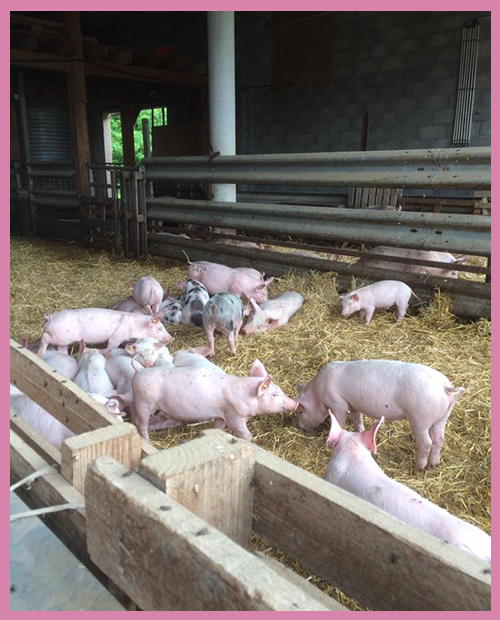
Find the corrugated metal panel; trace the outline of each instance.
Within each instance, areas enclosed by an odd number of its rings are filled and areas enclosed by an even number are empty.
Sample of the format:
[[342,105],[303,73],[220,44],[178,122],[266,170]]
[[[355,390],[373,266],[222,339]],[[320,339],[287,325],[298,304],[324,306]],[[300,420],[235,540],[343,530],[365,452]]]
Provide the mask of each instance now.
[[[73,161],[73,140],[71,124],[68,109],[62,106],[55,108],[53,99],[47,104],[42,98],[27,100],[28,130],[32,162],[47,162],[64,160]],[[57,175],[53,178],[34,178],[34,189],[52,189],[71,190],[75,189],[75,183],[73,179],[60,179]]]
[[33,161],[73,160],[73,143],[71,125],[68,110],[64,108],[44,107],[35,107],[32,103],[28,102],[28,128],[32,158]]

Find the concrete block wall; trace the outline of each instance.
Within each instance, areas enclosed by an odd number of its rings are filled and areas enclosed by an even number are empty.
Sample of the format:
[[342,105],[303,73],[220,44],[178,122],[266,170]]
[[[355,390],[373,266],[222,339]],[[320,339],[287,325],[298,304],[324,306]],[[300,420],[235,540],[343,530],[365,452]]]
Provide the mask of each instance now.
[[[331,49],[331,80],[318,86],[277,86],[272,84],[272,43],[273,31],[270,24],[272,13],[258,12],[236,12],[236,47],[237,105],[239,124],[239,153],[256,153],[344,151],[360,150],[364,112],[370,112],[369,150],[451,147],[457,92],[462,29],[470,19],[489,16],[487,12],[341,12],[335,13]],[[485,18],[481,24],[478,66],[472,128],[471,146],[491,145],[491,21]]]

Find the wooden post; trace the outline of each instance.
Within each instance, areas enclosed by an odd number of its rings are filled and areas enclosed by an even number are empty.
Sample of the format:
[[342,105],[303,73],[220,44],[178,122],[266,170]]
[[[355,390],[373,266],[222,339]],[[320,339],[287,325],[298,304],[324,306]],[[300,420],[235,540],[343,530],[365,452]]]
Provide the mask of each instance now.
[[125,166],[136,166],[135,155],[134,132],[133,128],[137,116],[134,112],[132,104],[128,103],[123,103],[120,107],[123,154],[123,162]]
[[65,11],[63,15],[63,23],[65,35],[72,41],[73,53],[71,65],[71,70],[68,74],[67,81],[69,104],[72,122],[74,142],[74,148],[79,190],[82,196],[89,196],[89,181],[85,163],[91,160],[87,113],[87,96],[84,59],[83,52],[83,40],[80,25],[80,15],[78,11]]
[[99,429],[70,438],[64,441],[61,450],[61,473],[73,486],[79,492],[84,494],[85,488],[85,478],[88,464],[100,456],[109,455],[129,469],[136,469],[141,459],[141,439],[136,428],[133,424],[123,423]]
[[[328,611],[332,606],[327,608],[301,588],[279,575],[253,555],[139,475],[130,471],[109,457],[103,455],[88,467],[85,495],[87,523],[87,544],[92,561],[102,570],[144,611],[184,610],[188,611]],[[334,602],[335,609],[345,609]]]
[[253,495],[252,481],[255,461],[253,447],[246,442],[238,442],[233,436],[221,432],[215,437],[208,436],[199,438],[148,457],[139,466],[139,473],[181,504],[241,545],[247,545],[252,531]]
[[136,173],[136,185],[138,210],[139,232],[139,260],[147,260],[148,256],[148,233],[147,229],[148,225],[147,214],[147,205],[146,201],[147,183],[142,173]]

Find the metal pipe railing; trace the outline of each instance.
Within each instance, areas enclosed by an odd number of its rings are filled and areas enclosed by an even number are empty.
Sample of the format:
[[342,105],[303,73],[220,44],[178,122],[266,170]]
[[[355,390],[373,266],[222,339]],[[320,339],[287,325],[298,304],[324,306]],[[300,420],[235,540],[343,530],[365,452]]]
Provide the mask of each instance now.
[[150,181],[162,181],[288,185],[421,188],[462,188],[487,189],[491,187],[491,147],[475,147],[466,149],[432,149],[299,154],[257,155],[244,155],[211,157],[185,157],[147,158],[143,160],[146,179]]
[[354,242],[432,250],[442,250],[486,256],[491,255],[491,217],[485,216],[371,211],[360,209],[351,209],[281,205],[268,205],[249,203],[224,203],[162,197],[147,199],[147,219],[234,228],[240,230],[284,236],[305,237],[324,240],[349,240]]

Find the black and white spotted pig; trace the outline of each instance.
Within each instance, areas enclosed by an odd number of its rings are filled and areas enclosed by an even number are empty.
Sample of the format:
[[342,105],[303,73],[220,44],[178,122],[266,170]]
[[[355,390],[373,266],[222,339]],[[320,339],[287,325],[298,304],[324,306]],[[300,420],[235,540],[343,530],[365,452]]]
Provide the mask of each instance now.
[[161,310],[165,315],[163,321],[171,323],[182,323],[182,315],[184,307],[184,302],[183,298],[169,297],[167,294],[167,296],[160,306]]
[[187,279],[187,281],[179,283],[179,288],[183,288],[185,292],[183,297],[184,307],[182,311],[182,316],[181,323],[185,325],[203,326],[203,311],[204,307],[210,298],[210,296],[206,288],[200,281],[193,279]]

